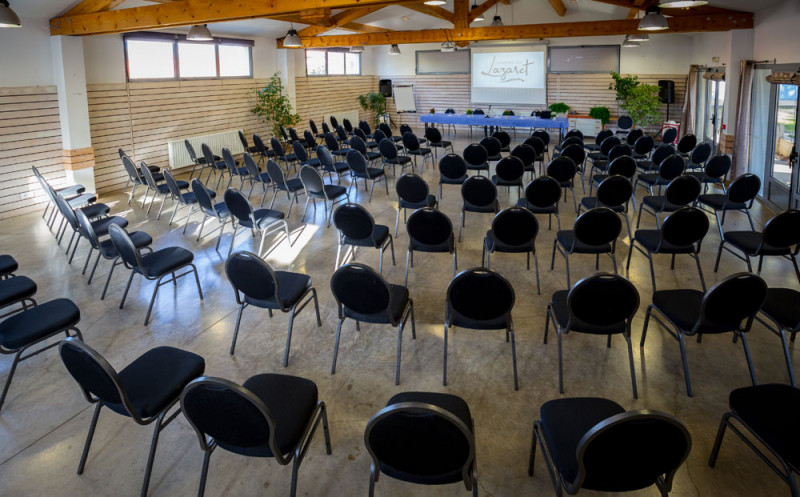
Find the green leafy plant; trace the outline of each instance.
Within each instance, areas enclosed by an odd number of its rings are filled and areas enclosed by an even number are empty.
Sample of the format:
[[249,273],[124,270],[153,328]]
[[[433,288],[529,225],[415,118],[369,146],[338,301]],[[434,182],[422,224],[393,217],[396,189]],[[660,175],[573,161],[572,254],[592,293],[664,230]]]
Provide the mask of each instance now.
[[471,109],[467,109],[465,113],[467,114],[465,115],[471,115],[473,114],[473,110]]
[[376,124],[379,122],[379,118],[386,113],[386,98],[381,92],[370,92],[364,95],[360,95],[356,98],[363,109],[374,113],[374,120]]
[[429,112],[429,113],[434,114],[435,114],[435,108],[431,108]]
[[655,85],[645,84],[640,84],[631,90],[623,106],[636,125],[641,127],[650,125],[658,121],[661,115],[660,110],[661,103],[659,96],[659,87]]
[[269,80],[265,87],[256,91],[258,103],[250,111],[257,115],[266,123],[272,126],[273,135],[280,136],[280,126],[293,126],[300,122],[300,116],[292,112],[291,102],[287,96],[283,95],[283,89],[280,77],[280,73],[275,73]]
[[641,84],[638,80],[638,76],[634,75],[623,76],[616,72],[611,72],[612,82],[609,86],[609,90],[613,89],[616,93],[616,100],[623,103],[630,97],[632,90]]
[[610,116],[610,111],[607,107],[601,106],[599,107],[594,107],[590,109],[589,114],[590,117],[600,120],[604,127],[610,120],[611,114]]
[[570,110],[570,106],[562,102],[557,102],[559,103],[554,103],[549,106],[549,109],[555,114],[566,114]]
[[503,112],[504,117],[505,116],[509,116],[514,115],[513,111],[508,109]]

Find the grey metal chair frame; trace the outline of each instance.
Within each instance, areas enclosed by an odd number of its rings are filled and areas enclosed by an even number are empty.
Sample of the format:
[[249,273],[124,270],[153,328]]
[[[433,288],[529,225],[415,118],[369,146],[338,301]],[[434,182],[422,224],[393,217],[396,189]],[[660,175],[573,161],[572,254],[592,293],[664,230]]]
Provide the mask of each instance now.
[[[589,210],[579,215],[576,219],[573,229],[573,233],[581,220],[585,215],[587,219],[598,211],[607,211],[615,216],[619,222],[619,226],[616,237],[610,243],[610,252],[606,253],[610,258],[612,262],[614,273],[618,273],[617,268],[617,264],[615,256],[616,242],[622,227],[622,223],[619,219],[618,215],[610,209],[603,207],[598,207]],[[568,256],[573,253],[579,241],[577,235],[573,235],[573,247],[562,247],[557,237],[554,241],[553,246],[553,250],[551,260],[551,271],[553,270],[556,250],[564,257],[565,261],[566,271],[567,287],[571,287],[570,269]],[[600,253],[596,253],[595,269],[599,271],[599,259]]]
[[[261,233],[261,237],[258,254],[262,253],[266,235],[279,231],[283,230],[290,245],[292,245],[288,224],[284,218],[278,219],[263,228],[259,228],[255,217],[255,213],[252,205],[244,194],[237,190],[229,187],[226,193],[231,192],[242,197],[249,207],[249,220],[252,225],[251,232],[257,230]],[[231,223],[233,231],[229,248],[228,257],[231,254],[235,241],[238,229],[242,227],[241,222],[231,210]]]
[[[407,286],[408,282],[409,267],[413,267],[414,263],[414,258],[413,251],[411,248],[411,240],[409,240],[409,247],[407,251],[404,285]],[[445,219],[446,219],[450,227],[451,234],[454,238],[452,223],[447,215],[433,207],[427,207],[418,209],[411,213],[412,220],[417,212],[434,211],[440,214]],[[456,276],[458,261],[457,254],[457,244],[453,242],[452,249],[447,252],[453,254],[453,277]],[[408,238],[411,238],[410,233]]]
[[[395,255],[393,245],[393,238],[391,232],[388,233],[387,241],[382,245],[378,247],[379,251],[379,273],[382,274],[383,259],[383,255],[387,248],[391,249],[392,264],[396,265]],[[335,269],[340,268],[339,263],[342,247],[345,245],[344,242],[345,237],[341,230],[337,227],[339,231]],[[348,202],[337,207],[337,211],[343,207],[356,207],[363,211],[369,218],[373,226],[376,224],[373,217],[369,211],[359,204],[350,202]],[[352,246],[352,258],[355,259],[356,246]],[[373,246],[377,246],[377,241],[373,240]],[[347,252],[345,250],[345,255],[342,261],[346,260]],[[335,217],[335,210],[332,214],[332,217]]]
[[[540,285],[540,281],[538,263],[538,259],[536,251],[535,242],[539,229],[538,221],[535,215],[529,210],[523,207],[518,206],[514,206],[502,210],[496,214],[492,222],[491,232],[494,232],[495,223],[505,215],[518,212],[529,216],[532,222],[536,227],[533,238],[530,243],[530,250],[526,252],[526,270],[530,271],[530,256],[533,254],[535,266],[535,270],[537,289],[537,294],[541,295]],[[502,250],[498,250],[496,245],[490,250],[488,246],[488,237],[484,237],[482,249],[482,255],[481,266],[491,270],[491,254],[497,252],[505,252]],[[484,259],[487,264],[484,266]]]
[[[230,220],[230,216],[223,217],[214,209],[209,209],[203,206],[198,199],[199,211],[203,215],[203,219],[200,224],[196,240],[199,241],[201,237],[205,223],[208,218],[213,218],[218,220],[219,224],[219,230],[217,242],[215,248],[218,251],[225,225]],[[197,188],[202,188],[207,194],[212,203],[212,207],[217,204],[213,204],[213,198],[210,194],[209,191],[199,179],[192,179],[192,188],[193,192]]]
[[[335,205],[341,202],[350,203],[349,191],[347,190],[336,198],[330,198],[325,188],[324,179],[320,172],[315,168],[309,165],[305,165],[301,167],[299,176],[304,186],[306,193],[306,200],[301,221],[304,222],[309,200],[313,202],[313,208],[316,216],[316,203],[317,199],[322,200],[325,214],[324,218],[326,222],[326,227],[330,227],[333,210]],[[303,175],[313,175],[319,180],[319,184],[323,187],[321,190],[312,190],[313,186],[308,184]],[[329,211],[328,207],[328,202],[332,203]]]

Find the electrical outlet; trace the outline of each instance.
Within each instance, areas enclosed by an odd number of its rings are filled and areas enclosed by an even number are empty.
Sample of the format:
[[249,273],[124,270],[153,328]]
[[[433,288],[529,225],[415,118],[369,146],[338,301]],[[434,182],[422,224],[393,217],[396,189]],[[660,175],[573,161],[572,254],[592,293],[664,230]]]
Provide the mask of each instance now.
[[26,199],[33,198],[34,196],[34,192],[24,192],[20,194],[20,199]]

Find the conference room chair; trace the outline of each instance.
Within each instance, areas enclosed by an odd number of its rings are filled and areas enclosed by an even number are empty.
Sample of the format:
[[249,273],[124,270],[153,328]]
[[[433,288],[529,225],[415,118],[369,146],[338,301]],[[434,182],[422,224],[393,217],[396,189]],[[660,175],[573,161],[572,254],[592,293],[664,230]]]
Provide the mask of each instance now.
[[484,176],[472,176],[467,178],[461,186],[462,204],[458,241],[461,243],[462,231],[465,224],[466,212],[485,213],[496,214],[499,210],[499,206],[496,187],[490,179]]
[[254,235],[257,230],[261,235],[261,239],[258,254],[262,254],[265,239],[268,234],[281,231],[285,233],[287,241],[292,244],[288,227],[283,212],[263,208],[255,210],[245,195],[236,189],[228,188],[224,195],[224,201],[231,215],[231,222],[233,229],[228,255],[230,256],[239,227],[247,229]]
[[353,136],[349,142],[351,149],[357,151],[366,158],[369,164],[371,164],[382,157],[379,152],[370,151],[367,146],[364,140],[358,136]]
[[[800,283],[800,271],[796,257],[800,248],[800,210],[791,209],[782,212],[767,221],[762,232],[752,231],[728,231],[723,234],[717,256],[714,271],[717,272],[723,248],[746,263],[749,271],[752,272],[751,257],[759,257],[759,262],[757,270],[759,275],[762,268],[764,257],[775,256],[786,258],[792,262],[797,278]],[[742,253],[734,252],[731,247]]]
[[348,144],[350,139],[350,136],[342,126],[336,126],[334,132],[335,130],[335,136],[341,145],[344,146]]
[[349,167],[346,161],[336,160],[325,145],[321,145],[317,147],[316,152],[317,157],[320,161],[320,167],[323,172],[327,173],[332,184],[333,180],[333,174],[336,174],[337,178],[337,183],[341,184],[341,176],[349,172]]
[[[127,204],[130,205],[135,194],[137,187],[142,186],[147,189],[147,185],[145,179],[133,161],[126,155],[121,158],[121,161],[126,172],[128,179],[126,183],[126,189],[128,184],[131,184],[131,189],[128,193],[128,200]],[[144,197],[142,200],[142,208],[144,204]],[[202,176],[202,168],[200,172]],[[146,193],[150,191],[146,189]]]
[[554,241],[551,262],[551,270],[553,270],[556,250],[565,258],[567,287],[571,287],[569,260],[569,254],[595,254],[595,269],[599,270],[599,256],[604,253],[609,256],[613,265],[614,273],[618,273],[615,255],[616,242],[622,228],[622,223],[617,213],[607,207],[597,207],[581,214],[577,217],[572,230],[559,230]]
[[349,263],[338,268],[331,277],[331,289],[338,307],[338,322],[331,370],[331,374],[335,374],[340,339],[343,323],[348,318],[356,321],[356,330],[360,332],[360,323],[389,324],[398,329],[398,341],[395,378],[395,385],[399,385],[403,330],[410,316],[412,331],[412,339],[416,339],[413,301],[406,287],[389,283],[378,273],[368,266],[357,263]]
[[331,447],[326,407],[324,402],[320,400],[317,386],[313,381],[300,377],[276,374],[259,374],[249,378],[241,385],[222,378],[202,376],[189,383],[180,394],[180,407],[195,432],[204,455],[198,497],[204,497],[211,455],[217,447],[229,452],[249,457],[274,458],[281,467],[292,463],[292,475],[289,496],[296,497],[299,467],[306,455],[318,427],[322,424],[327,454],[331,455]]
[[633,193],[633,187],[628,178],[620,175],[610,176],[601,182],[597,189],[596,196],[592,197],[583,197],[578,208],[578,214],[583,210],[590,210],[597,207],[606,207],[620,214],[626,225],[628,235],[629,239],[632,235],[628,218],[628,206],[631,200]]
[[[70,256],[68,262],[71,264],[82,236],[80,231],[77,217],[74,211],[62,197],[53,194],[60,211],[66,222],[64,232],[66,232],[67,227],[73,231],[66,250],[66,254]],[[127,226],[129,221],[119,216],[106,216],[108,217],[96,218],[90,222],[97,236],[106,236],[109,232],[110,226],[114,225]],[[84,209],[84,213],[88,217],[93,214]],[[70,248],[72,250],[70,255]]]
[[270,140],[272,149],[275,153],[274,160],[278,163],[282,161],[285,166],[286,171],[288,174],[291,166],[297,170],[296,163],[298,159],[296,155],[292,153],[287,154],[284,149],[283,146],[277,138],[273,137]]
[[627,135],[633,127],[634,123],[632,117],[625,115],[623,115],[618,118],[616,125],[615,134]]
[[632,253],[634,248],[648,257],[653,292],[657,291],[653,259],[653,254],[662,254],[671,255],[671,264],[670,269],[674,270],[675,256],[681,254],[686,254],[695,259],[702,289],[706,292],[706,288],[699,256],[703,240],[709,229],[709,223],[705,214],[700,210],[694,207],[682,207],[668,216],[659,229],[641,230],[637,229],[631,241],[628,253],[626,268],[630,274],[629,270]]
[[495,170],[496,174],[492,176],[492,182],[498,187],[505,186],[510,194],[511,187],[516,187],[519,198],[523,187],[524,163],[519,158],[511,156],[502,158],[496,165]]
[[326,146],[331,154],[335,157],[343,157],[352,149],[348,148],[342,148],[336,136],[331,133],[326,133],[324,138]]
[[486,149],[487,153],[487,162],[496,162],[502,159],[501,150],[502,147],[500,142],[498,139],[491,136],[487,136],[480,140],[480,144]]
[[531,253],[534,258],[537,288],[537,294],[541,294],[539,278],[538,259],[535,246],[535,242],[539,229],[538,221],[533,213],[522,207],[516,206],[502,210],[494,217],[491,227],[487,232],[483,241],[481,265],[491,270],[491,254],[496,252],[503,253],[526,253],[526,269],[530,271],[530,259]]
[[447,184],[452,185],[462,185],[468,178],[467,173],[468,165],[464,158],[456,154],[452,153],[441,157],[439,161],[439,172],[438,199],[441,200],[443,191],[443,185]]
[[724,193],[727,191],[725,183],[732,166],[732,160],[730,156],[726,154],[721,154],[713,157],[707,161],[702,171],[693,171],[685,173],[697,178],[703,185],[703,193],[707,193],[708,185],[719,185]]
[[214,172],[218,172],[219,176],[216,187],[218,189],[224,176],[225,171],[227,170],[227,166],[224,160],[220,160],[216,159],[217,156],[212,153],[211,149],[207,144],[203,143],[201,146],[201,150],[206,161],[206,164],[209,168],[209,174],[206,179],[206,183],[211,182],[211,177]]
[[757,315],[756,319],[781,339],[789,379],[792,386],[796,387],[796,382],[793,370],[791,357],[786,338],[786,333],[790,334],[792,342],[800,329],[800,291],[789,288],[768,288],[766,299],[760,311],[760,315],[763,319]]
[[210,218],[216,219],[219,224],[219,231],[215,250],[219,251],[219,246],[226,223],[230,220],[231,214],[224,201],[222,202],[214,202],[215,195],[205,187],[205,185],[196,178],[192,180],[191,186],[199,207],[198,210],[203,216],[197,234],[196,241],[200,240],[206,221]]
[[698,341],[705,335],[732,333],[735,341],[741,339],[749,370],[752,383],[757,384],[756,377],[745,333],[750,331],[754,319],[766,299],[767,286],[763,279],[751,273],[737,273],[727,277],[704,292],[688,289],[662,290],[654,292],[652,303],[647,307],[640,347],[644,347],[649,322],[651,317],[671,336],[679,342],[688,397],[693,397],[684,337],[698,336]]
[[[577,214],[577,201],[575,197],[574,183],[574,179],[577,173],[578,168],[574,161],[568,157],[564,156],[559,156],[550,161],[546,169],[546,175],[554,179],[559,183],[560,187],[564,189],[564,196],[568,190],[572,192],[574,210]],[[564,200],[566,203],[566,196]]]
[[531,178],[533,178],[535,170],[535,163],[538,162],[540,166],[540,176],[543,172],[546,146],[544,142],[539,137],[531,136],[524,141],[522,145],[527,145],[533,149],[535,154],[535,158],[529,169],[527,169],[531,174]]
[[[0,315],[3,318],[15,313],[26,310],[37,305],[37,301],[34,297],[38,289],[36,283],[31,279],[25,276],[15,276],[4,279],[0,279],[0,309],[5,309],[11,306],[16,307]],[[20,303],[20,307],[15,306]]]
[[657,146],[664,145],[670,145],[674,146],[677,140],[678,132],[678,128],[670,127],[663,131],[660,142],[656,144]]
[[255,146],[250,146],[242,130],[239,130],[238,133],[239,139],[242,145],[244,153],[254,154],[258,153],[258,148]]
[[545,154],[549,154],[549,146],[551,141],[551,137],[549,132],[545,130],[534,130],[530,136],[538,138],[545,144]]
[[402,142],[402,136],[393,136],[392,130],[390,125],[386,123],[380,123],[378,126],[379,130],[383,132],[387,138],[395,142]]
[[[451,129],[452,129],[454,136],[457,135],[456,129],[456,125],[454,124],[445,124],[442,126],[446,126],[449,134]],[[449,115],[456,114],[456,113],[455,109],[451,108],[447,108],[444,113]]]
[[335,128],[339,127],[339,123],[336,117],[332,115],[330,116],[329,117],[329,121],[332,127]]
[[[609,136],[602,141],[599,150],[590,152],[587,157],[593,164],[591,174],[593,174],[594,169],[598,168],[604,171],[608,163],[608,155],[612,149],[618,145],[622,144],[622,140],[616,136]],[[597,166],[595,166],[595,162],[597,162]]]
[[414,210],[426,207],[437,207],[437,201],[435,196],[429,194],[429,187],[423,178],[419,175],[407,173],[398,178],[395,185],[396,192],[398,196],[398,203],[394,236],[396,237],[398,232],[399,220],[401,210],[403,211],[405,223],[407,220],[407,209],[412,209]]
[[257,182],[262,186],[263,194],[260,204],[262,207],[266,198],[268,190],[267,185],[271,184],[271,179],[267,171],[263,172],[262,173],[255,160],[248,152],[243,155],[243,159],[244,167],[248,170],[247,178],[250,182],[251,185],[248,194],[248,198],[250,197]]
[[459,272],[450,282],[447,289],[445,309],[444,332],[443,385],[447,386],[447,369],[448,335],[449,329],[456,326],[461,328],[477,330],[505,330],[506,342],[511,342],[514,391],[518,390],[518,379],[514,328],[511,314],[515,301],[515,292],[509,281],[498,273],[486,268],[473,268]]
[[600,150],[602,142],[609,137],[614,136],[614,132],[610,129],[604,129],[598,133],[595,137],[594,143],[585,144],[586,149],[591,152],[595,152]]
[[313,201],[313,208],[316,216],[316,200],[322,200],[324,211],[324,222],[328,228],[330,225],[330,218],[328,206],[329,201],[331,205],[330,211],[332,215],[334,205],[344,201],[349,202],[349,194],[346,188],[339,185],[325,184],[321,173],[316,169],[307,165],[301,168],[299,176],[304,187],[307,199],[305,204],[301,222],[304,222],[309,200]]
[[369,197],[368,201],[371,202],[375,184],[379,181],[384,181],[386,192],[388,197],[388,184],[384,168],[378,168],[370,167],[365,156],[356,149],[351,149],[346,158],[347,164],[350,170],[351,182],[350,186],[348,190],[354,186],[358,189],[357,183],[359,178],[364,180],[364,187],[366,192],[369,180],[373,181],[369,190]]
[[652,195],[643,197],[640,206],[637,222],[637,230],[639,227],[643,211],[655,216],[656,226],[660,226],[659,214],[674,212],[686,206],[695,204],[701,192],[702,186],[695,176],[682,175],[672,179],[663,191],[663,195]]
[[227,147],[223,147],[221,152],[229,174],[229,180],[226,188],[231,187],[234,177],[237,176],[240,178],[240,182],[239,189],[242,189],[249,173],[246,166],[239,166],[239,162],[234,159],[233,155]]
[[0,256],[0,280],[3,280],[15,277],[15,271],[17,271],[19,267],[18,263],[14,257],[5,253]]
[[643,136],[644,136],[644,131],[640,128],[634,128],[629,131],[625,137],[625,141],[629,146],[633,147],[637,140]]
[[[630,156],[622,156],[618,157],[610,163],[606,173],[593,175],[591,178],[590,185],[589,194],[591,197],[594,185],[598,185],[609,177],[618,175],[627,178],[633,185],[633,177],[637,171],[637,161]],[[632,195],[631,199],[635,210],[635,199]]]
[[675,475],[688,457],[692,444],[690,433],[682,422],[670,414],[649,409],[627,411],[618,403],[602,398],[585,397],[556,399],[544,403],[540,410],[540,419],[534,423],[528,470],[529,476],[533,475],[537,441],[542,451],[555,494],[561,497],[562,491],[575,496],[581,489],[614,493],[638,490],[655,486],[663,497],[667,496],[672,489]]
[[303,166],[320,167],[320,163],[319,158],[313,158],[309,157],[308,152],[306,146],[298,141],[294,141],[292,146],[299,165],[302,169]]
[[427,392],[405,392],[394,395],[388,402],[386,406],[371,417],[366,426],[364,437],[365,446],[371,458],[369,497],[374,497],[375,487],[381,473],[398,480],[423,485],[442,485],[463,482],[466,489],[472,492],[474,497],[478,495],[476,460],[476,445],[471,412],[466,402],[455,395]]
[[275,156],[275,152],[273,150],[269,150],[268,148],[258,134],[253,134],[253,141],[258,151],[258,163],[261,164]]
[[[160,175],[161,171],[160,167],[153,165],[148,165],[148,167],[151,171],[157,181],[162,181],[163,177]],[[121,148],[118,148],[118,154],[121,160],[124,157],[128,157],[127,153]],[[130,180],[126,184],[124,188],[125,189],[129,186]]]
[[645,134],[637,139],[632,146],[633,153],[633,157],[638,160],[645,160],[649,159],[655,147],[655,142],[652,136],[648,134]]
[[477,171],[478,175],[480,175],[482,171],[486,171],[488,176],[489,168],[488,158],[489,158],[487,149],[482,145],[478,143],[473,143],[464,148],[463,157],[466,163],[466,167],[468,170]]
[[317,294],[310,277],[304,274],[284,271],[276,271],[256,254],[245,251],[237,251],[228,257],[225,264],[225,273],[234,291],[237,305],[239,309],[229,354],[234,354],[243,311],[246,307],[251,306],[267,310],[270,320],[274,310],[289,314],[288,332],[283,362],[283,367],[287,367],[289,358],[294,318],[313,300],[318,326],[321,327]]
[[[572,135],[565,138],[558,144],[554,148],[554,153],[553,158],[557,157],[564,149],[570,146],[576,145],[580,147],[585,149],[585,145],[584,140],[582,136],[578,136]],[[524,141],[529,142],[534,138],[539,138],[532,136]]]
[[555,215],[558,229],[561,229],[558,207],[562,193],[560,185],[555,179],[547,176],[540,176],[527,184],[525,190],[525,197],[518,200],[516,205],[527,209],[536,214],[548,214],[548,229],[552,229],[552,216]]
[[[153,175],[153,174],[143,161],[140,165],[140,170],[142,175],[149,190],[153,191],[153,195],[150,201],[147,211],[148,215],[157,196],[161,198],[160,206],[156,218],[158,221],[162,212],[167,199],[173,197],[172,193],[169,186],[166,182],[162,183],[157,183]],[[177,187],[179,191],[190,188],[188,182],[175,180],[174,183]]]
[[[198,178],[202,178],[204,168],[208,166],[210,167],[205,156],[203,155],[198,157],[194,147],[188,139],[184,139],[184,145],[188,154],[193,163],[193,166],[189,178],[192,178],[197,167],[200,167]],[[222,158],[212,153],[213,161],[221,161]]]
[[[388,226],[376,224],[373,217],[365,208],[358,204],[349,202],[339,206],[333,213],[333,222],[339,233],[335,268],[338,268],[342,247],[348,245],[352,247],[352,256],[354,260],[356,247],[367,247],[379,249],[379,272],[382,273],[383,255],[387,248],[391,249],[392,264],[396,266],[393,244],[393,239]],[[341,262],[346,261],[346,252]]]
[[348,135],[352,135],[353,133],[354,127],[353,127],[351,122],[347,118],[343,118],[342,122],[342,126]]
[[711,144],[704,142],[697,145],[690,153],[686,161],[686,169],[688,170],[703,169],[706,163],[711,156],[712,152]]
[[297,132],[293,127],[289,127],[288,130],[289,135],[290,143],[295,144],[293,143],[299,142],[304,148],[308,149],[310,145],[306,142],[304,138],[300,138]]
[[428,147],[432,149],[434,153],[434,159],[438,158],[438,154],[437,149],[441,148],[445,154],[448,148],[450,149],[450,153],[454,153],[452,141],[443,140],[441,133],[438,128],[430,126],[425,129],[425,136],[428,143]]
[[[728,211],[738,211],[746,214],[751,230],[755,231],[755,227],[750,212],[756,198],[759,194],[761,187],[761,180],[757,175],[750,173],[745,173],[735,178],[729,185],[726,191],[722,194],[703,194],[698,197],[698,203],[709,209],[714,213],[720,235],[720,238],[724,238],[722,228]],[[718,214],[722,211],[722,217]]]
[[132,420],[140,426],[154,424],[153,433],[141,491],[142,497],[147,495],[160,434],[182,411],[178,403],[181,390],[193,380],[201,376],[205,369],[205,362],[202,357],[194,353],[171,347],[161,346],[149,350],[118,371],[98,352],[73,336],[59,342],[59,353],[65,367],[78,384],[86,400],[95,407],[77,471],[78,475],[83,474],[100,413],[103,407]]
[[570,332],[591,335],[606,335],[607,348],[611,347],[611,340],[614,335],[622,335],[627,344],[633,397],[638,398],[634,360],[631,339],[631,325],[640,303],[639,293],[634,285],[628,280],[619,275],[608,273],[599,273],[579,280],[575,286],[567,290],[556,291],[547,306],[547,316],[545,322],[544,341],[546,345],[551,321],[558,341],[558,370],[559,392],[564,394],[563,378],[562,341]]
[[[86,191],[85,187],[80,184],[74,184],[64,187],[54,189],[55,193],[68,199],[68,200],[80,198]],[[51,218],[57,209],[54,203],[50,200],[49,195],[47,195],[48,199],[42,214],[42,219],[46,218],[50,208]],[[32,169],[40,184],[41,184],[45,181],[36,167],[32,165]],[[93,197],[95,202],[96,196],[91,194],[85,199],[87,200]],[[127,182],[125,187],[126,189],[128,184]]]
[[645,173],[651,173],[658,170],[658,168],[663,161],[671,156],[676,155],[675,149],[670,145],[661,145],[653,151],[649,159],[643,159],[637,160],[637,167]]
[[[410,125],[406,124],[401,124],[399,129],[399,133],[401,137],[405,135],[406,133],[410,133],[414,134],[413,130]],[[418,139],[420,143],[421,144],[426,144],[427,142],[426,138],[420,138]]]
[[[398,149],[394,142],[386,138],[382,138],[379,144],[379,149],[383,162],[383,167],[384,169],[391,164],[393,173],[396,177],[396,166],[401,165],[401,174],[405,168],[410,166],[412,169],[412,173],[415,172],[415,167],[411,157],[399,154]],[[377,130],[375,134],[379,134],[384,135]]]
[[163,175],[171,197],[173,201],[173,208],[169,223],[167,224],[171,225],[179,208],[183,206],[188,208],[183,232],[185,235],[185,231],[194,208],[197,203],[197,199],[194,193],[190,191],[182,192],[180,188],[180,185],[169,170],[164,170]]
[[[73,208],[84,209],[89,217],[93,218],[105,215],[111,210],[106,204],[96,203],[97,197],[95,193],[88,193],[72,194],[76,190],[68,188],[61,190],[55,190],[41,174],[35,166],[30,167],[45,194],[48,199],[48,205],[53,205],[46,223],[51,232],[60,211],[56,198],[63,198],[69,206]],[[56,237],[60,246],[59,233],[66,229],[66,221],[62,215],[60,225],[56,232]]]
[[[320,133],[318,128],[316,124],[313,119],[309,119],[309,124],[310,132],[313,133],[314,137],[319,138],[324,138],[324,133]],[[324,125],[324,120],[323,123]]]
[[794,414],[800,405],[800,390],[792,386],[780,384],[767,384],[734,389],[729,396],[729,412],[723,414],[708,463],[711,468],[715,467],[725,432],[728,427],[773,471],[788,485],[792,496],[796,497],[800,495],[796,477],[800,463],[796,450],[796,440],[800,435]]
[[276,200],[278,191],[285,191],[289,203],[289,207],[286,217],[290,216],[292,208],[295,203],[299,203],[298,195],[304,191],[303,183],[298,177],[290,178],[286,177],[282,168],[273,159],[267,160],[266,168],[272,184],[274,191],[272,200],[268,209],[272,209]]
[[358,130],[359,130],[365,134],[367,138],[373,138],[373,131],[370,126],[368,122],[364,120],[360,120],[358,124]]
[[501,145],[501,153],[503,152],[510,153],[511,136],[507,132],[503,130],[496,130],[491,136],[499,141]]
[[515,157],[522,160],[524,172],[530,172],[530,174],[532,179],[535,174],[536,151],[530,146],[525,144],[521,144],[513,148],[510,153],[510,157]]
[[[319,146],[315,138],[314,134],[308,130],[304,130],[304,139],[306,144],[306,148],[310,151],[315,152],[318,146]],[[324,139],[324,135],[323,136]]]
[[582,190],[584,194],[586,193],[585,186],[585,166],[586,152],[583,145],[574,144],[566,147],[560,153],[557,158],[563,157],[572,159],[576,166],[577,172],[580,175],[581,179]]
[[[387,139],[387,136],[380,129],[376,129],[373,133],[373,140],[380,145],[381,142],[385,139]],[[397,142],[390,140],[395,146],[397,150],[403,150],[402,141]]]
[[429,159],[433,164],[434,158],[432,149],[428,147],[422,147],[419,139],[412,132],[408,132],[402,135],[402,141],[406,155],[413,157],[415,167],[417,164],[417,157],[422,158],[422,163],[419,167],[420,174],[424,168],[425,161]]
[[279,125],[280,140],[282,144],[291,145],[292,141],[289,136],[286,130],[282,124]]
[[685,164],[683,159],[677,155],[670,155],[659,164],[657,173],[642,173],[638,174],[634,187],[640,186],[647,189],[650,196],[655,196],[654,188],[659,186],[659,191],[685,172]]
[[327,123],[323,121],[321,125],[322,129],[323,137],[324,139],[324,135],[332,132],[331,129]]
[[633,156],[633,150],[631,146],[624,142],[615,146],[604,156],[592,161],[592,168],[589,175],[593,175],[595,170],[599,170],[600,172],[604,172],[608,169],[610,162],[619,157],[624,156]]
[[409,267],[413,267],[414,261],[414,252],[439,253],[450,253],[453,257],[453,274],[455,278],[457,267],[457,249],[452,224],[448,216],[433,207],[423,207],[414,211],[408,218],[406,229],[409,239],[406,261],[405,280],[404,285],[408,286],[408,277]]
[[[148,281],[155,281],[154,291],[144,321],[144,326],[148,325],[149,320],[158,290],[163,285],[172,282],[176,285],[178,279],[191,273],[195,277],[199,298],[204,299],[196,268],[193,263],[194,255],[191,251],[177,246],[167,247],[142,255],[126,231],[120,226],[112,225],[109,232],[114,247],[119,254],[125,265],[131,272],[119,308],[123,308],[134,275],[139,274]],[[183,269],[187,269],[183,274],[175,274]]]
[[356,127],[358,128],[354,128],[353,137],[357,137],[364,143],[366,150],[372,151],[378,147],[378,143],[373,140],[369,137],[367,135],[360,127]]
[[697,146],[698,142],[697,137],[693,134],[687,134],[682,137],[678,142],[676,146],[676,153],[680,155],[684,158],[688,158],[689,155],[693,149]]

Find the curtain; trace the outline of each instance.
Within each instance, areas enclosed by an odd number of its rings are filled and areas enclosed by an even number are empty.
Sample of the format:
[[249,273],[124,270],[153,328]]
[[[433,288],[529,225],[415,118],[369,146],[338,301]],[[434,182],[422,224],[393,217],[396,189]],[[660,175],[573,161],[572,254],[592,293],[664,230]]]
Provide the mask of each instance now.
[[754,69],[754,62],[747,60],[741,60],[740,65],[740,75],[738,93],[738,102],[736,116],[735,120],[736,126],[734,137],[734,147],[732,159],[732,164],[731,179],[734,179],[737,175],[750,172],[749,149],[752,92]]
[[[758,69],[753,70],[752,87],[752,99],[750,103],[750,139],[748,144],[749,152],[749,165],[748,170],[762,179],[762,188],[760,193],[763,197],[763,190],[766,183],[768,158],[767,157],[770,107],[770,94],[771,86],[765,77],[771,74],[771,69]],[[746,160],[744,157],[739,160]]]
[[697,65],[692,65],[687,79],[686,92],[686,96],[681,116],[681,135],[693,134],[696,119],[697,109],[697,98],[698,90],[699,68]]

